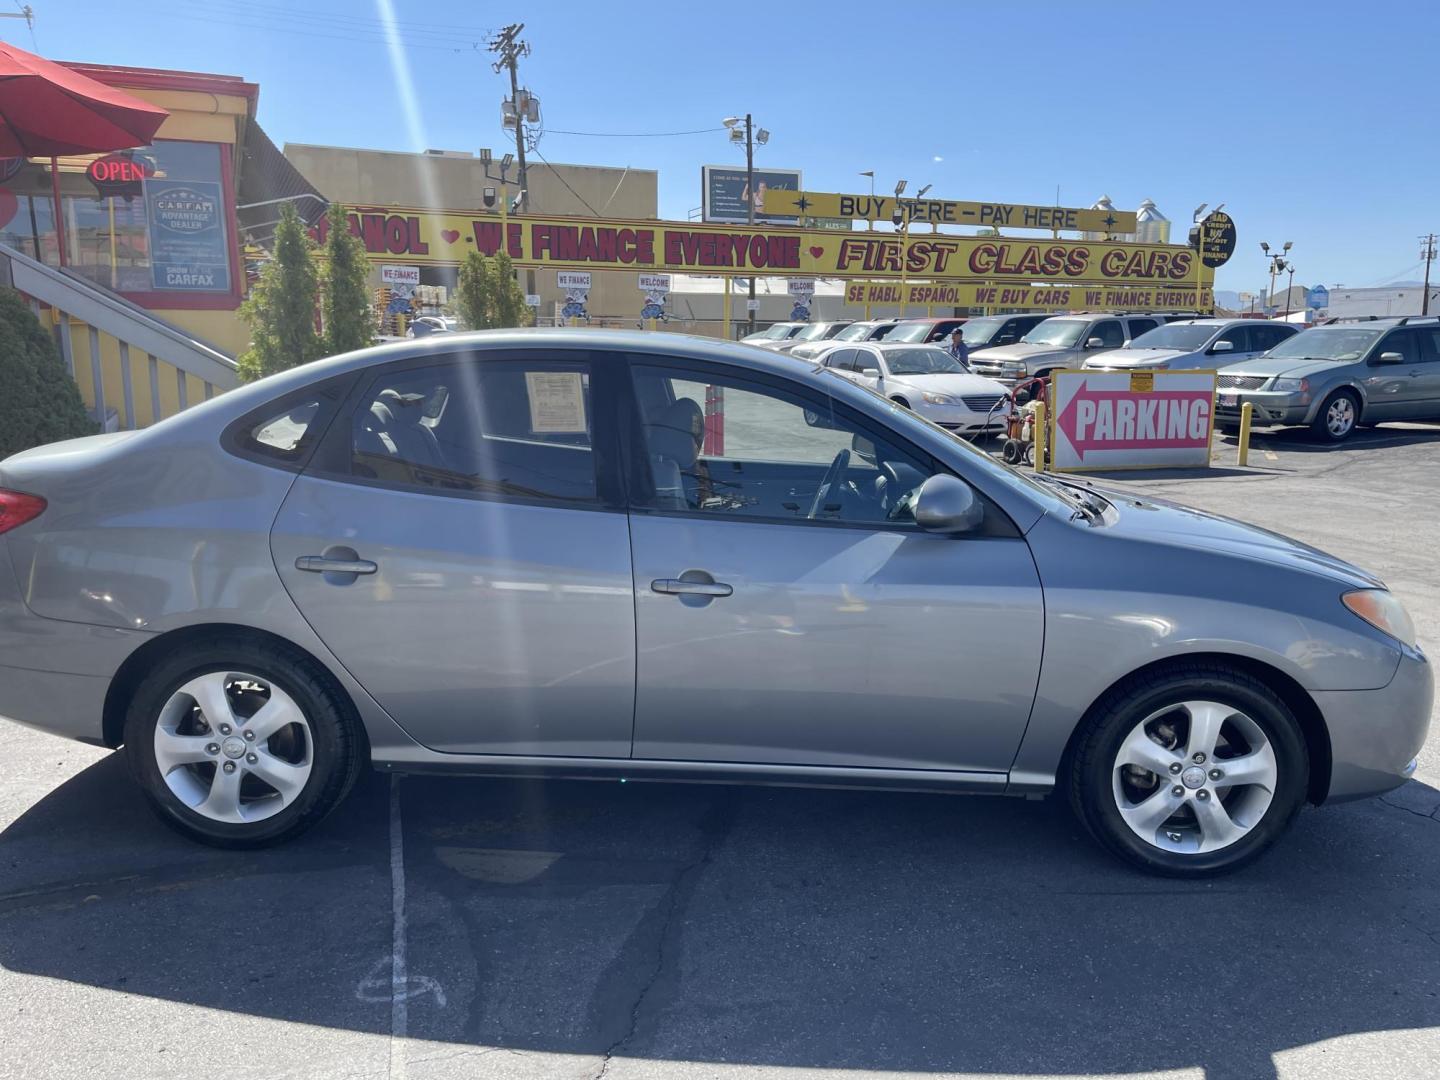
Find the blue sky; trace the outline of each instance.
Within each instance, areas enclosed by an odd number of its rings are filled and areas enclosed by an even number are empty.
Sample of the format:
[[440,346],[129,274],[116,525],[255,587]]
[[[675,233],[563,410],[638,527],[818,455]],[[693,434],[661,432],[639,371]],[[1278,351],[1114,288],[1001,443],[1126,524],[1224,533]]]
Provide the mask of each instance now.
[[[274,140],[395,149],[504,147],[498,101],[508,89],[483,52],[484,30],[521,20],[534,53],[522,66],[523,80],[541,97],[547,129],[539,150],[548,160],[658,169],[662,217],[682,217],[699,203],[700,165],[743,161],[719,131],[673,138],[586,138],[554,130],[636,133],[714,128],[725,115],[748,110],[773,134],[758,163],[803,170],[811,190],[865,191],[859,171],[874,168],[882,192],[902,177],[942,198],[1045,203],[1085,206],[1105,192],[1123,209],[1151,197],[1182,230],[1196,204],[1223,202],[1240,229],[1237,256],[1217,274],[1219,289],[1254,290],[1267,280],[1258,241],[1294,241],[1295,283],[1360,286],[1419,276],[1417,235],[1440,228],[1440,103],[1434,73],[1440,9],[1428,2],[1170,3],[942,2],[902,7],[842,0],[822,4],[476,3],[441,0],[393,5],[403,44],[391,50],[381,29],[389,0],[215,0],[118,6],[111,0],[31,0],[38,13],[33,42],[22,22],[0,22],[0,37],[53,58],[232,73],[260,84],[260,120]],[[408,67],[415,109],[406,110],[401,67]]]

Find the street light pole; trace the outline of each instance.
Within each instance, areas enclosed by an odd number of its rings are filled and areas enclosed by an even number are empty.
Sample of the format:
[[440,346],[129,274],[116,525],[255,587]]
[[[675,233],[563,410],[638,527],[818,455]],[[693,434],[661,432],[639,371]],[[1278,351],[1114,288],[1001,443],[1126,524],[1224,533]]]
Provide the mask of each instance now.
[[[748,113],[744,117],[745,126],[748,224],[752,232],[755,222],[755,193],[753,161],[754,157],[752,114]],[[753,265],[750,273],[747,305],[748,325],[748,333],[752,335],[755,331],[756,315],[756,285]]]

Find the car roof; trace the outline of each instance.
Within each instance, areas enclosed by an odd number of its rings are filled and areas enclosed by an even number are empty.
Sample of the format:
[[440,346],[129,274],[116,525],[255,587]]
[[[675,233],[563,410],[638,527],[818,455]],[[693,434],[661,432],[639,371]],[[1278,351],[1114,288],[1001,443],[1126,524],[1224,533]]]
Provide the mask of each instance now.
[[944,346],[933,342],[903,342],[887,341],[883,340],[864,342],[857,344],[884,350],[892,350],[935,349],[944,351]]
[[952,321],[963,321],[968,317],[960,316],[950,316],[948,317],[909,317],[896,320],[905,323],[936,323]]

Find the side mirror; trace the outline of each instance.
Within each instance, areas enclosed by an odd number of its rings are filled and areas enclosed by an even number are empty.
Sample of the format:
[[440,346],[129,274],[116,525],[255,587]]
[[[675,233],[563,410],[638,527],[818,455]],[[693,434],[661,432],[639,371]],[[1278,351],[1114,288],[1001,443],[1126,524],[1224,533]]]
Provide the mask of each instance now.
[[1216,353],[1233,352],[1235,347],[1233,342],[1226,340],[1221,340],[1214,343],[1209,350],[1212,354]]
[[1377,362],[1381,364],[1398,364],[1404,361],[1403,354],[1391,351],[1391,352],[1382,352],[1378,358]]
[[1086,343],[1085,348],[1090,349],[1103,348],[1105,344],[1102,338],[1096,337],[1090,337]]
[[913,513],[917,525],[926,532],[955,535],[976,532],[983,524],[984,506],[969,484],[952,475],[938,474],[932,476],[921,485],[914,499]]
[[880,372],[878,368],[865,368],[861,370],[861,374],[867,377],[876,378],[880,378]]
[[1002,335],[998,340],[998,344],[1003,345],[1013,343],[1018,339],[1013,335],[1008,334],[1006,335]]

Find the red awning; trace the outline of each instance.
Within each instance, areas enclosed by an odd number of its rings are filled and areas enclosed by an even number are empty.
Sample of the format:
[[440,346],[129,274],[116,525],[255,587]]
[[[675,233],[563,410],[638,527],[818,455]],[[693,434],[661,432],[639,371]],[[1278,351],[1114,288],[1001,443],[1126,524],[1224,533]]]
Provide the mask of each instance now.
[[109,152],[148,144],[168,114],[164,109],[4,42],[0,42],[0,157],[37,157]]

